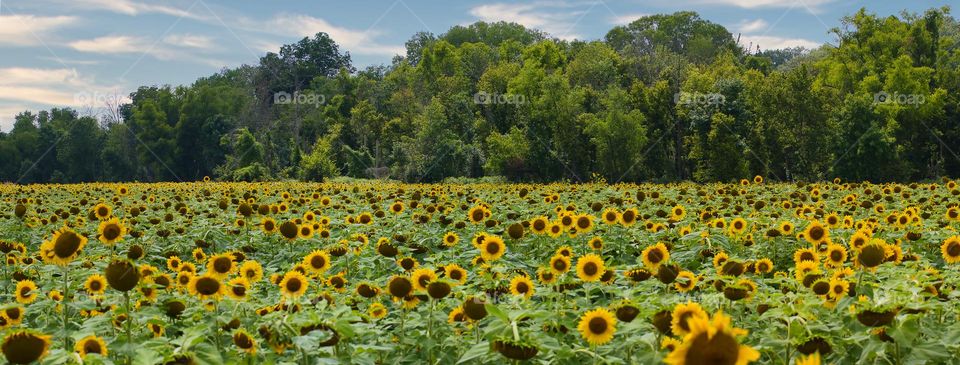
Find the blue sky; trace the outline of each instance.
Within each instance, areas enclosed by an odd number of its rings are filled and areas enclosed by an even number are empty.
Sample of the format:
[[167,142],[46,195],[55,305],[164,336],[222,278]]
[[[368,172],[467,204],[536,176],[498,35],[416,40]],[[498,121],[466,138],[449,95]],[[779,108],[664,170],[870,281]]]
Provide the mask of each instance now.
[[46,109],[56,106],[73,106],[85,114],[101,114],[103,105],[143,85],[186,84],[224,68],[256,63],[261,54],[320,31],[328,32],[352,57],[358,67],[389,62],[394,54],[403,52],[403,43],[418,30],[441,34],[452,26],[479,21],[511,21],[545,31],[558,38],[598,40],[611,28],[643,15],[688,10],[698,11],[702,17],[725,26],[734,34],[742,34],[741,44],[758,44],[765,49],[799,45],[810,47],[832,41],[827,29],[839,25],[839,19],[864,7],[881,15],[894,15],[903,10],[914,12],[945,5],[948,1],[760,0],[581,0],[500,1],[392,0],[316,1],[180,0],[158,1],[126,0],[0,0],[0,130],[8,131],[14,117],[19,111]]

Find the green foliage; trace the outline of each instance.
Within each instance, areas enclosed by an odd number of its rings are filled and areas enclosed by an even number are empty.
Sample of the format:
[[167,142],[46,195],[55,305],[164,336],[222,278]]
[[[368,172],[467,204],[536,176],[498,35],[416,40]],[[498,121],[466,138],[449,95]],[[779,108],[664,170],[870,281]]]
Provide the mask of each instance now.
[[20,113],[9,133],[0,133],[0,181],[41,182],[198,180],[206,176],[224,180],[321,179],[344,173],[353,177],[429,181],[494,174],[516,181],[587,181],[597,173],[612,183],[626,181],[730,180],[760,175],[773,180],[819,181],[840,177],[853,180],[898,181],[960,175],[960,24],[946,8],[882,18],[863,10],[842,19],[842,26],[832,31],[840,42],[817,49],[744,49],[724,27],[687,12],[646,16],[609,31],[602,41],[564,41],[514,23],[478,23],[454,27],[444,34],[416,33],[406,44],[406,57],[397,56],[392,63],[355,70],[348,54],[322,32],[263,56],[256,65],[227,69],[186,86],[142,87],[130,94],[130,103],[118,107],[114,118],[96,121],[68,109]]

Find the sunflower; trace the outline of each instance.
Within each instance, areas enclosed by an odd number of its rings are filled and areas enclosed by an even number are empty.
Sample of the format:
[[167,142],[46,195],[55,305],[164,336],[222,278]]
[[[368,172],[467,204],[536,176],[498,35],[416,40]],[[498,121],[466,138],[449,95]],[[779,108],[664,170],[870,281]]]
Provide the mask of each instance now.
[[601,215],[602,220],[605,224],[610,225],[617,224],[620,220],[620,213],[614,208],[606,208]]
[[127,231],[124,225],[116,218],[111,218],[111,219],[103,221],[99,224],[98,233],[99,240],[104,244],[111,245],[122,240],[124,235],[126,235]]
[[51,336],[40,334],[32,331],[24,330],[11,332],[4,337],[0,348],[6,360],[12,364],[27,364],[38,361],[44,357],[49,349]]
[[549,227],[550,223],[547,217],[543,216],[534,218],[535,219],[531,220],[529,226],[532,231],[537,234],[542,234],[546,233]]
[[722,251],[720,252],[715,254],[712,260],[713,264],[713,265],[717,271],[720,271],[724,265],[729,259],[729,255]]
[[753,361],[758,360],[760,356],[759,352],[748,346],[739,344],[737,337],[745,335],[747,331],[732,327],[730,318],[719,311],[713,316],[712,320],[704,317],[692,317],[686,321],[691,331],[683,337],[683,341],[680,346],[673,350],[664,360],[667,364],[674,365],[701,364],[745,365]]
[[166,264],[168,269],[172,271],[179,271],[180,265],[182,264],[182,260],[177,256],[171,256],[167,258]]
[[728,229],[731,234],[735,236],[738,236],[742,234],[747,230],[748,226],[747,221],[742,218],[738,217],[733,219],[730,224]]
[[569,257],[559,254],[553,256],[550,260],[550,269],[554,274],[560,275],[568,271],[571,265],[571,261]]
[[548,228],[547,231],[548,235],[552,238],[557,238],[561,236],[564,231],[564,227],[562,224],[556,223],[551,223]]
[[637,208],[631,208],[623,211],[620,215],[620,224],[626,227],[629,227],[633,225],[637,222],[637,218],[639,215]]
[[88,354],[96,354],[104,357],[108,355],[108,352],[106,344],[104,340],[94,335],[90,335],[80,340],[75,344],[75,350],[81,358],[85,359]]
[[382,303],[376,302],[369,306],[367,313],[371,318],[378,319],[385,317],[388,313],[387,309]]
[[941,245],[940,248],[943,259],[949,264],[960,263],[960,236],[952,236],[944,241]]
[[808,261],[819,262],[819,257],[818,253],[815,249],[811,248],[803,248],[795,251],[793,257],[795,263],[799,263],[803,261]]
[[860,249],[856,257],[856,263],[870,269],[874,268],[883,263],[888,256],[887,253],[888,248],[886,243],[879,239],[872,239],[869,243]]
[[588,242],[588,244],[592,250],[594,250],[598,251],[603,249],[603,239],[600,237],[592,237]]
[[403,298],[409,295],[413,290],[413,284],[410,279],[404,276],[393,276],[388,282],[387,287],[389,292],[393,297],[398,298]]
[[848,281],[841,278],[834,277],[828,282],[829,286],[829,291],[828,295],[832,300],[837,300],[847,295],[849,291],[850,285]]
[[456,245],[459,241],[459,236],[454,232],[449,232],[444,235],[443,240],[443,246],[448,247],[452,247]]
[[488,262],[497,260],[505,254],[506,247],[501,237],[493,235],[488,235],[483,242],[481,250],[481,257]]
[[814,245],[827,241],[829,238],[829,229],[821,224],[819,221],[812,221],[806,228],[803,233],[803,236],[805,240]]
[[509,284],[511,293],[516,296],[521,296],[526,299],[529,299],[533,295],[535,290],[533,282],[526,276],[522,275],[515,275],[511,280]]
[[778,229],[783,235],[790,235],[794,232],[795,227],[792,223],[787,221],[784,221],[779,224]]
[[576,216],[575,223],[575,228],[578,233],[582,233],[591,231],[594,226],[593,220],[593,216],[586,214],[581,214]]
[[314,233],[313,225],[311,224],[303,224],[298,227],[298,237],[301,239],[309,239],[313,237]]
[[283,296],[290,298],[298,298],[304,294],[308,290],[309,283],[306,277],[298,271],[293,270],[284,274],[279,285]]
[[682,221],[685,217],[687,213],[686,212],[686,208],[681,205],[675,205],[671,210],[671,215],[670,219],[675,222]]
[[616,330],[616,319],[613,314],[606,309],[602,308],[598,308],[591,311],[586,312],[581,318],[578,324],[577,328],[582,337],[590,344],[594,346],[602,345],[611,341]]
[[36,284],[36,283],[31,280],[21,280],[16,283],[15,293],[16,301],[23,304],[29,304],[35,301],[39,294],[40,293]]
[[826,257],[825,266],[834,268],[839,267],[843,265],[847,258],[847,250],[843,246],[836,244],[831,243],[827,246],[826,253]]
[[413,271],[411,275],[411,280],[413,284],[415,289],[420,290],[426,290],[428,285],[433,281],[437,280],[437,276],[436,272],[432,269],[426,268],[420,268]]
[[236,277],[227,282],[226,286],[227,286],[226,292],[229,297],[235,300],[245,300],[248,296],[250,285],[246,278],[242,277]]
[[261,266],[258,261],[252,260],[247,260],[242,263],[239,269],[240,276],[246,279],[251,283],[257,282],[261,280],[263,276],[263,270]]
[[587,254],[579,258],[577,262],[577,275],[582,281],[591,282],[599,280],[600,278],[606,271],[604,261],[600,256],[593,254]]
[[[22,321],[25,313],[24,307],[19,305],[11,305],[0,311],[0,319],[5,320],[6,322],[5,326],[15,326],[19,325]],[[0,329],[4,327],[3,325],[0,325]]]
[[664,262],[669,261],[670,257],[670,254],[666,247],[662,242],[658,242],[657,244],[646,247],[641,254],[642,260],[645,266],[651,270],[655,270]]
[[457,264],[450,264],[444,267],[445,276],[450,279],[454,281],[459,285],[463,285],[467,282],[468,274],[466,270],[461,267]]
[[278,228],[276,221],[272,218],[268,217],[264,217],[261,221],[259,225],[263,231],[265,233],[269,235],[277,232]]
[[331,267],[329,254],[323,250],[315,250],[306,256],[302,261],[303,266],[304,266],[312,272],[317,274],[321,274],[327,271]]
[[470,222],[475,223],[480,223],[485,221],[491,214],[490,210],[486,207],[482,205],[477,205],[473,207],[468,211],[468,218]]
[[229,253],[223,253],[211,256],[210,256],[207,262],[207,273],[221,279],[225,278],[235,272],[236,266],[233,260],[233,256]]
[[208,299],[218,299],[225,291],[225,287],[216,276],[210,275],[209,273],[199,276],[192,277],[188,285],[189,294],[199,297],[202,302]]
[[192,254],[194,261],[198,263],[202,263],[207,261],[207,256],[203,249],[198,247],[198,248],[193,249]]
[[295,222],[291,221],[286,221],[280,225],[278,229],[282,237],[289,241],[293,241],[299,237],[299,227]]
[[815,261],[802,261],[795,264],[795,277],[797,281],[804,281],[807,275],[812,274],[816,274],[820,272],[819,264]]
[[64,227],[54,233],[52,239],[43,243],[40,248],[44,261],[61,266],[65,266],[76,258],[87,243],[87,238],[67,227]]
[[95,217],[100,220],[106,220],[110,218],[112,214],[112,208],[102,203],[98,203],[92,210]]
[[257,349],[257,345],[256,341],[247,331],[243,329],[239,329],[233,333],[232,338],[234,345],[241,351],[251,355],[256,354]]
[[545,285],[550,285],[554,284],[557,280],[557,274],[550,269],[544,268],[542,267],[537,270],[537,275],[540,282]]
[[684,304],[678,304],[673,310],[671,314],[671,329],[674,334],[680,336],[686,335],[690,332],[689,319],[694,318],[708,318],[707,314],[698,303],[693,302],[689,302]]
[[675,288],[679,291],[683,293],[689,292],[691,290],[695,287],[698,281],[698,277],[693,273],[689,271],[681,271],[678,275],[674,284]]
[[771,259],[767,258],[762,258],[755,263],[754,268],[756,274],[767,274],[773,271],[773,263]]

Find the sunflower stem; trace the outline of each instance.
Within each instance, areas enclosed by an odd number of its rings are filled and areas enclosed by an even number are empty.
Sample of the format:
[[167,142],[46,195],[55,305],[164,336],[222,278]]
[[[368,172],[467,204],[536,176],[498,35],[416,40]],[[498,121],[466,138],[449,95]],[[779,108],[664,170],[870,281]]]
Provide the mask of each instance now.
[[62,308],[63,320],[62,324],[63,328],[63,339],[64,347],[65,351],[70,352],[69,343],[68,328],[69,312],[68,314],[69,304],[69,268],[67,264],[63,268],[63,297],[62,301],[63,303]]
[[127,364],[132,364],[132,347],[131,349],[132,344],[131,327],[132,317],[130,309],[130,302],[129,293],[126,291],[123,292],[124,300],[124,308],[126,316],[124,323],[124,328],[126,339],[125,353],[127,362]]

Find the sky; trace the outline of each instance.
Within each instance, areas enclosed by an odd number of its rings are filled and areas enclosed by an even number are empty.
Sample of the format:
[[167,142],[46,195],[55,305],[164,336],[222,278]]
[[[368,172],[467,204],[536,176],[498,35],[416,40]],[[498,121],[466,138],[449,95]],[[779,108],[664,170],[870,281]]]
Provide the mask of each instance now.
[[559,39],[599,40],[613,27],[646,15],[687,10],[697,11],[703,18],[725,26],[745,46],[752,44],[768,49],[798,46],[812,47],[835,42],[828,29],[839,26],[841,18],[864,7],[880,16],[896,15],[903,11],[922,13],[926,9],[948,5],[948,0],[874,1],[836,0],[544,0],[522,1],[435,0],[267,1],[239,0],[0,0],[0,131],[9,131],[16,113],[68,106],[88,115],[101,114],[102,106],[120,100],[141,85],[188,85],[200,77],[208,76],[226,68],[255,63],[267,52],[321,31],[328,33],[352,58],[357,67],[389,63],[394,55],[405,53],[403,43],[419,30],[440,34],[453,26],[482,21],[509,21],[542,30]]

